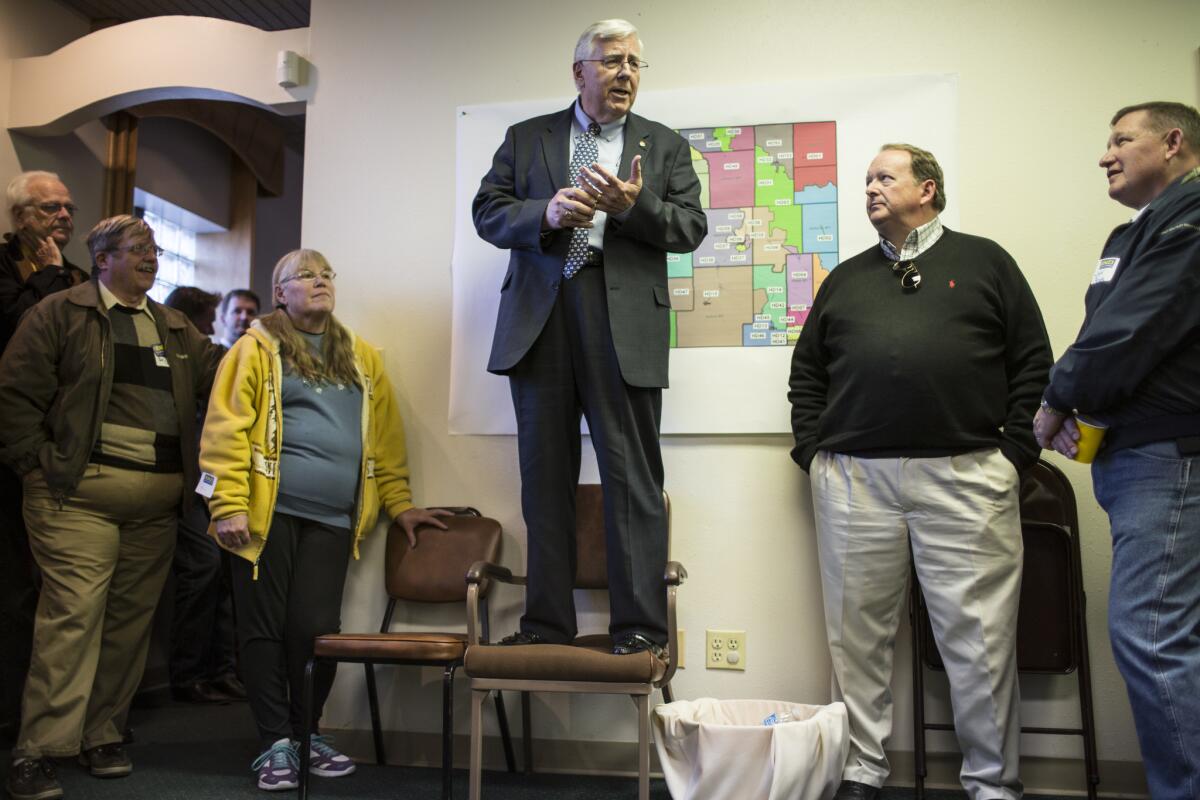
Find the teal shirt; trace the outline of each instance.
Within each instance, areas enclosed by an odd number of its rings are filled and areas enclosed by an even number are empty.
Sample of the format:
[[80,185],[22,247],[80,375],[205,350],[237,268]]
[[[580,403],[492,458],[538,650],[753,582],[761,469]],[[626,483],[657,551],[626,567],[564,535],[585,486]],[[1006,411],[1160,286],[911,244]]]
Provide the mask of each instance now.
[[[283,438],[281,444],[277,511],[346,529],[352,528],[362,454],[361,419],[363,394],[358,386],[326,383],[313,384],[292,373],[285,365],[282,390]],[[301,333],[315,353],[320,352],[324,335]]]

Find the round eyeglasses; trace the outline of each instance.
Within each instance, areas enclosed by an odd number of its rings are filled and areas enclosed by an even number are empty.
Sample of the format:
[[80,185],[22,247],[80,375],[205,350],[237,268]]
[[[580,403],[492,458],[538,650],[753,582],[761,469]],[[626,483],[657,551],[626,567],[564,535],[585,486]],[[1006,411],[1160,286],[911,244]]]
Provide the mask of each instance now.
[[631,71],[636,72],[649,67],[648,63],[636,57],[625,57],[618,55],[613,55],[600,59],[579,59],[578,62],[593,62],[598,63],[607,70],[614,71],[618,70],[623,66],[627,66]]
[[154,244],[143,243],[132,245],[128,245],[111,248],[111,252],[124,251],[131,253],[138,256],[143,256],[152,253],[157,257],[162,255],[165,251],[163,248]]
[[69,216],[74,216],[78,209],[74,204],[69,203],[49,202],[43,203],[28,203],[32,206],[48,216],[55,216],[65,209]]
[[331,282],[335,280],[337,276],[336,272],[330,269],[325,269],[318,273],[305,269],[299,271],[294,274],[283,279],[278,283],[281,285],[290,281],[297,280],[310,283],[315,281],[318,277],[325,282]]

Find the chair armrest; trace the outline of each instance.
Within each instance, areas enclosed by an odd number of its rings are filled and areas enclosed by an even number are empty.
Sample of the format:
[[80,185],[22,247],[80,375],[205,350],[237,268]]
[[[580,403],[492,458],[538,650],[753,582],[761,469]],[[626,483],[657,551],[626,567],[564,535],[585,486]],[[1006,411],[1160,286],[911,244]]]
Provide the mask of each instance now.
[[474,562],[466,573],[465,580],[467,584],[467,612],[468,646],[475,646],[481,644],[481,634],[486,631],[480,611],[481,599],[488,589],[487,582],[492,580],[508,584],[525,585],[526,577],[513,575],[510,569],[484,560]]
[[515,576],[510,569],[485,561],[476,561],[467,571],[465,579],[468,584],[480,584],[489,579],[508,584],[519,585],[526,585],[526,580],[524,576]]
[[669,684],[675,673],[679,660],[679,652],[678,629],[676,605],[676,598],[678,587],[687,578],[687,572],[679,562],[671,561],[667,563],[664,575],[664,586],[667,596],[667,625],[669,658],[667,671],[657,685],[661,686]]

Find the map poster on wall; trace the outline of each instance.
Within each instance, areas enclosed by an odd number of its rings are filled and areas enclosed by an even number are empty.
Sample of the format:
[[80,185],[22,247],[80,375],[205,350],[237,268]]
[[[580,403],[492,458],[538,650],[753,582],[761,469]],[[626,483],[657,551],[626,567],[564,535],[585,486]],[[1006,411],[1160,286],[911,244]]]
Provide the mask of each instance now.
[[831,121],[686,129],[679,131],[690,146],[693,165],[701,183],[701,204],[708,218],[708,236],[694,253],[667,254],[668,288],[672,302],[670,343],[673,348],[787,346],[795,343],[821,281],[838,262],[836,123]]
[[[668,254],[665,277],[672,302],[670,386],[663,394],[662,434],[789,434],[790,408],[787,399],[791,352],[823,279],[843,260],[879,242],[866,218],[863,188],[866,168],[884,142],[909,142],[934,152],[945,172],[949,198],[958,195],[957,79],[956,75],[907,75],[720,85],[639,92],[635,112],[674,129],[690,144],[710,233],[694,254]],[[508,379],[487,373],[486,366],[508,254],[479,239],[472,224],[471,202],[510,124],[567,108],[575,97],[460,106],[457,113],[455,223],[449,431],[458,434],[515,434]],[[958,227],[958,206],[952,204],[941,215],[948,227]]]

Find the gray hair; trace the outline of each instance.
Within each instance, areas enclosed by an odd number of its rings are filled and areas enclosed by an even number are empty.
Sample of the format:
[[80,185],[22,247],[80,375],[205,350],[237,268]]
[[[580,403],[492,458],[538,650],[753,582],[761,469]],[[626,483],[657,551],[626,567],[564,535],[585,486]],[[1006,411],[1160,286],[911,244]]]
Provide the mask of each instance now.
[[[153,239],[153,231],[143,219],[128,215],[119,215],[99,221],[88,234],[87,244],[94,266],[98,253],[111,251],[119,247],[128,236],[140,234],[144,234]],[[99,271],[94,269],[93,276],[98,275]]]
[[13,178],[7,186],[6,199],[7,204],[14,228],[17,223],[15,209],[30,203],[32,199],[29,189],[30,184],[40,180],[50,180],[62,183],[57,174],[51,172],[38,170],[32,170],[20,173]]
[[588,26],[580,36],[575,47],[573,63],[578,62],[588,57],[594,42],[598,40],[602,41],[623,40],[630,37],[637,38],[639,52],[644,46],[636,28],[632,23],[622,19],[608,19],[595,22]]

